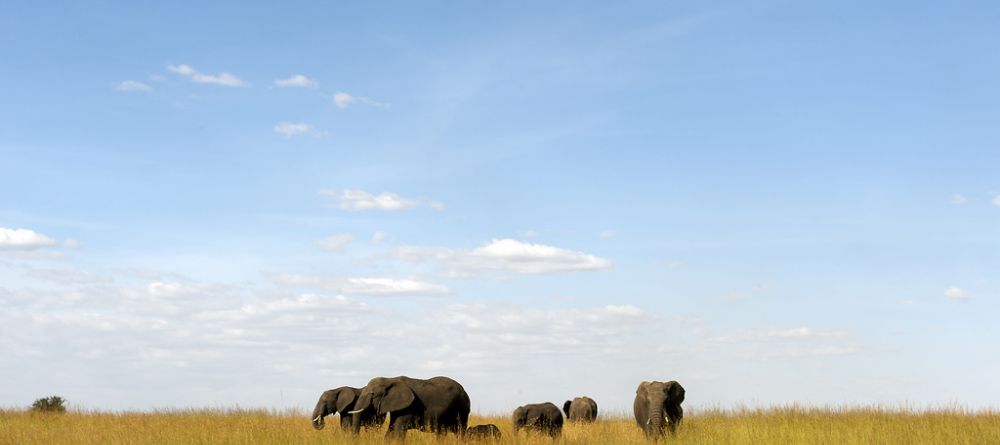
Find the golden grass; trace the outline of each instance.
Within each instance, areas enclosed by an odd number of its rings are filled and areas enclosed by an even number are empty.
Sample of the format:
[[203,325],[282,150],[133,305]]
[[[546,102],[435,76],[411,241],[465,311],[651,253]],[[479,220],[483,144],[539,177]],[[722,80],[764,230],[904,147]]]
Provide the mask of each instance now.
[[[40,414],[16,410],[0,410],[0,444],[34,445],[39,444],[105,445],[116,444],[341,444],[362,445],[383,443],[383,433],[379,431],[364,433],[356,439],[341,431],[337,418],[328,418],[326,430],[317,431],[312,428],[307,413],[281,412],[261,410],[190,410],[143,413],[71,412],[63,414]],[[661,442],[682,444],[1000,444],[1000,412],[970,412],[960,409],[951,409],[919,412],[902,410],[867,408],[790,408],[711,410],[688,415],[677,435]],[[648,444],[632,420],[623,417],[603,420],[591,425],[566,424],[560,443],[565,445],[588,444]],[[543,436],[513,438],[511,425],[507,417],[472,417],[470,424],[494,423],[500,427],[505,437],[501,443],[538,444],[551,445],[551,440]],[[453,435],[439,441],[433,434],[410,431],[405,443],[442,445],[460,443]]]

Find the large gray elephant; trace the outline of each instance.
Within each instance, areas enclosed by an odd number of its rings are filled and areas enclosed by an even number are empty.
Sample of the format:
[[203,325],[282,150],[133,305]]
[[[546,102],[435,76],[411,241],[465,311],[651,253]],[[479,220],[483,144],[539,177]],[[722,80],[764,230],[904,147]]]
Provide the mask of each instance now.
[[[361,389],[347,386],[343,386],[323,392],[314,409],[312,416],[313,427],[318,430],[323,429],[325,425],[324,418],[329,415],[340,414],[341,427],[345,430],[350,430],[352,425],[352,416],[347,413],[355,408],[355,403],[360,395]],[[360,412],[360,424],[366,428],[376,428],[381,426],[385,418],[384,414],[378,415],[373,408]]]
[[558,407],[550,402],[545,403],[529,404],[521,406],[515,409],[512,416],[512,420],[515,435],[522,428],[531,431],[536,431],[545,433],[549,435],[554,439],[560,437],[563,425],[563,417]]
[[353,431],[357,434],[361,425],[361,414],[368,409],[372,409],[379,415],[389,414],[390,418],[386,438],[404,438],[408,429],[418,429],[443,434],[450,432],[463,435],[467,427],[471,407],[470,398],[462,386],[451,378],[440,376],[424,380],[400,376],[391,378],[381,377],[374,378],[362,389],[354,410],[349,413],[356,414],[352,420]]
[[683,414],[681,404],[684,400],[685,394],[684,388],[676,381],[661,382],[655,381],[644,381],[638,387],[633,405],[635,418],[639,427],[644,431],[647,437],[654,438],[662,436],[665,425],[671,434],[675,433],[677,427],[682,420]]
[[563,408],[567,420],[577,422],[592,422],[596,420],[598,411],[596,402],[592,399],[586,396],[577,397],[572,400],[568,400],[564,403]]

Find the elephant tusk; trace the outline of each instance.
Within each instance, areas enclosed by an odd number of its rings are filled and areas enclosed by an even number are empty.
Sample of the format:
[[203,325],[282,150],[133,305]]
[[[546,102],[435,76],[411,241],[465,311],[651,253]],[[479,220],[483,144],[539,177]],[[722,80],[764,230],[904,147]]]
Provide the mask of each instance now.
[[365,409],[357,409],[359,410],[348,411],[348,414],[353,414],[351,415],[362,412]]
[[316,422],[320,421],[322,418],[322,416],[318,416],[312,421]]

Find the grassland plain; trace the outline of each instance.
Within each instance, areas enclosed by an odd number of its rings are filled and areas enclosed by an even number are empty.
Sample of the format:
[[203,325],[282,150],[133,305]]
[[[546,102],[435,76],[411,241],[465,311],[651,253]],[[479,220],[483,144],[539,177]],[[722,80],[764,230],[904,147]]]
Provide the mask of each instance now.
[[[0,410],[0,444],[36,445],[69,444],[77,445],[100,444],[343,444],[359,445],[383,443],[383,431],[366,432],[355,438],[341,431],[337,421],[328,421],[326,430],[317,431],[312,428],[306,412],[231,409],[227,410],[176,410],[145,412],[95,412],[73,411],[63,414],[48,414],[17,410]],[[812,408],[778,407],[765,409],[705,410],[689,413],[676,436],[662,439],[662,443],[685,444],[1000,444],[1000,412],[953,409],[922,411],[870,408]],[[586,444],[648,444],[635,424],[624,412],[613,417],[605,418],[592,425],[567,424],[560,441],[561,445]],[[494,423],[503,431],[505,444],[553,444],[547,437],[521,435],[515,438],[510,421],[506,416],[474,416],[469,424]],[[439,441],[433,434],[412,431],[407,435],[406,444],[444,445],[461,443],[454,435]]]

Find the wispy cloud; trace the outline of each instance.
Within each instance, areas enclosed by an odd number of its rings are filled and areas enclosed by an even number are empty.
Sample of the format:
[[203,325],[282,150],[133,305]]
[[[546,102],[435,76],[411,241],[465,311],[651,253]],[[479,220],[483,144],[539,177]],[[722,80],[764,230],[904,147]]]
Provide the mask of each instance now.
[[292,274],[281,274],[273,277],[276,282],[287,285],[331,291],[346,295],[373,296],[432,296],[449,294],[451,290],[446,286],[412,278],[365,277],[331,278]]
[[57,244],[56,240],[45,235],[28,229],[13,229],[0,227],[0,250],[32,250],[44,247],[52,246]]
[[346,233],[341,233],[323,239],[317,242],[318,246],[325,251],[338,253],[343,252],[347,245],[351,243],[354,239],[353,235]]
[[736,342],[786,340],[807,339],[836,338],[843,338],[847,336],[846,332],[842,331],[825,331],[817,330],[806,327],[798,327],[800,328],[754,330],[744,331],[734,334],[715,337],[713,340],[721,342]]
[[439,202],[430,200],[406,198],[391,192],[383,192],[377,195],[362,190],[346,189],[340,193],[329,190],[320,190],[321,194],[333,198],[334,202],[330,206],[346,210],[359,211],[377,210],[382,211],[395,211],[411,209],[424,206],[443,211],[444,205]]
[[972,299],[972,297],[970,293],[963,289],[958,287],[953,286],[948,288],[944,291],[944,295],[948,300],[955,301],[968,301]]
[[200,83],[231,87],[245,87],[250,86],[250,84],[227,72],[223,72],[216,75],[211,75],[202,73],[187,65],[168,65],[166,69],[187,78],[196,83]]
[[995,205],[1000,206],[1000,193],[993,198],[992,203]]
[[954,194],[950,199],[951,204],[960,205],[967,204],[968,200],[964,195],[958,194]]
[[602,238],[611,238],[617,235],[617,230],[608,229],[602,231],[598,233],[598,236]]
[[115,90],[121,92],[149,92],[153,90],[152,87],[144,83],[138,81],[128,80],[124,80],[115,85]]
[[376,101],[364,96],[355,96],[345,92],[336,92],[333,97],[333,102],[338,108],[345,109],[354,104],[360,104],[383,108],[389,108],[391,104]]
[[317,88],[319,84],[318,82],[303,75],[297,74],[285,79],[279,79],[274,81],[274,84],[279,87],[294,87]]
[[434,247],[402,246],[397,249],[396,256],[402,260],[418,262],[428,261],[439,262],[452,274],[463,275],[481,271],[495,271],[525,274],[539,274],[565,272],[607,270],[613,267],[610,260],[581,252],[540,244],[529,243],[511,239],[495,239],[473,250]]
[[283,121],[275,125],[273,129],[277,133],[289,138],[299,135],[316,133],[314,127],[306,123],[287,122]]

